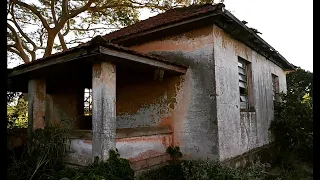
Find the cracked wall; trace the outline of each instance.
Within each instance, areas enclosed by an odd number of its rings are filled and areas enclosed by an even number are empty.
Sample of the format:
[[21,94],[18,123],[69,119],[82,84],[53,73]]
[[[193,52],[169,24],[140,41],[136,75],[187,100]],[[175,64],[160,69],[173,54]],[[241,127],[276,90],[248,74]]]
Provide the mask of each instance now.
[[172,113],[176,100],[176,92],[179,86],[179,78],[174,76],[166,76],[166,72],[164,75],[164,79],[161,81],[153,79],[153,73],[151,70],[149,74],[140,74],[136,72],[129,73],[121,71],[122,72],[117,74],[118,79],[117,86],[117,98],[116,102],[117,108],[116,107],[117,115],[117,128],[132,128],[139,127],[162,126],[171,125],[172,121]]
[[209,158],[215,161],[218,157],[217,125],[216,116],[215,93],[214,64],[213,57],[213,35],[212,26],[211,26],[176,35],[161,38],[142,44],[131,47],[131,49],[146,53],[162,55],[170,61],[177,62],[190,66],[186,74],[180,77],[181,84],[176,96],[177,98],[172,116],[174,133],[173,141],[174,145],[179,145],[186,158],[197,159],[202,159]]
[[[271,72],[279,77],[279,83],[280,91],[286,92],[286,79],[284,71],[279,67],[242,43],[234,39],[217,26],[214,26],[214,47],[215,69],[217,104],[217,111],[219,138],[219,150],[220,160],[224,160],[242,154],[251,149],[262,146],[270,142],[270,133],[269,129],[270,123],[273,118],[273,112],[272,85]],[[250,62],[252,67],[253,97],[255,112],[240,112],[238,62],[238,56],[239,56]]]

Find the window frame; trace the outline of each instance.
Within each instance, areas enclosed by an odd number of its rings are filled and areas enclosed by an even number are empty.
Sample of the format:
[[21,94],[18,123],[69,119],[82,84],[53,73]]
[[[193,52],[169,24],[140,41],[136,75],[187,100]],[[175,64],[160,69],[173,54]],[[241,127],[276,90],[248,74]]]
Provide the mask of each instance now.
[[[238,57],[238,73],[239,99],[240,111],[254,111],[253,93],[252,78],[252,74],[251,63],[245,59],[239,56]],[[245,103],[245,105],[242,104]]]
[[[83,103],[84,116],[92,116],[92,100],[93,102],[92,95],[92,89],[90,88],[85,88],[84,91],[84,105]],[[89,104],[86,104],[87,103]]]
[[272,89],[272,96],[273,102],[279,102],[280,98],[279,97],[280,90],[279,83],[279,77],[275,74],[271,73]]

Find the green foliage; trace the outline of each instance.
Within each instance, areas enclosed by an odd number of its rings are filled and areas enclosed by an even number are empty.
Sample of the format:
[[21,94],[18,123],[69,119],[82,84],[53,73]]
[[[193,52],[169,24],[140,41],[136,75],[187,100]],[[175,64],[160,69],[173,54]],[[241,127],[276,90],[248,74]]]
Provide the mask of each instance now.
[[184,173],[180,161],[176,161],[172,163],[171,163],[168,165],[160,167],[159,168],[150,170],[139,175],[137,179],[140,180],[185,180],[184,175]]
[[48,175],[56,171],[60,170],[63,166],[63,158],[66,152],[66,146],[68,137],[67,133],[65,129],[51,127],[47,127],[44,129],[39,129],[35,130],[31,137],[33,138],[29,141],[28,141],[21,156],[20,157],[14,156],[12,164],[8,168],[8,179],[14,179],[18,180],[27,179],[46,179]]
[[173,180],[171,179],[178,180],[227,180],[225,179],[232,180],[262,180],[267,179],[270,177],[267,172],[270,167],[271,166],[258,163],[252,167],[244,169],[236,169],[225,166],[214,162],[206,161],[177,161],[177,162],[164,166],[158,169],[152,170],[149,171],[139,177],[139,180]]
[[53,175],[50,179],[54,179],[58,180],[62,179],[69,180],[101,180],[105,179],[112,180],[133,180],[134,178],[134,172],[131,168],[128,160],[122,158],[121,159],[119,154],[115,151],[111,150],[109,153],[109,159],[105,162],[96,161],[88,167],[80,168],[76,170],[75,169],[67,168]]
[[313,73],[302,69],[299,67],[297,67],[295,72],[294,72],[287,74],[287,84],[288,94],[294,94],[297,99],[301,101],[306,94],[312,99],[313,97]]
[[275,143],[277,144],[280,149],[280,153],[279,160],[283,163],[288,162],[291,157],[299,158],[299,160],[308,161],[313,161],[313,92],[312,73],[298,68],[296,72],[291,73],[287,75],[288,90],[287,94],[281,94],[280,97],[283,100],[275,105],[275,118],[271,125],[271,130],[274,136]]
[[59,180],[63,179],[67,180],[100,180],[104,179],[117,180],[133,180],[134,176],[134,172],[131,168],[128,160],[121,158],[119,154],[115,151],[109,151],[109,159],[105,162],[95,161],[94,163],[87,167],[76,169],[65,167],[63,160],[68,149],[68,129],[64,128],[57,128],[49,126],[44,129],[36,129],[32,135],[32,138],[25,146],[21,156],[12,156],[12,161],[9,165],[7,170],[8,174],[8,179],[17,180],[23,180],[28,179],[39,180],[46,179]]
[[175,146],[175,147],[170,146],[166,149],[166,153],[168,153],[171,157],[173,161],[175,161],[182,157],[182,152],[181,154],[180,148],[179,146]]
[[253,166],[249,168],[243,169],[236,169],[228,167],[218,163],[207,161],[196,161],[194,162],[190,161],[186,161],[182,163],[182,165],[185,179],[192,180],[207,180],[211,179],[222,180],[228,179],[229,180],[241,179],[254,180],[262,180],[268,178],[267,169],[271,167],[268,165],[258,163]]
[[28,119],[27,115],[28,107],[27,103],[21,96],[18,98],[17,99],[16,94],[12,93],[7,94],[7,119],[8,123],[7,127],[10,128],[26,128],[28,124]]

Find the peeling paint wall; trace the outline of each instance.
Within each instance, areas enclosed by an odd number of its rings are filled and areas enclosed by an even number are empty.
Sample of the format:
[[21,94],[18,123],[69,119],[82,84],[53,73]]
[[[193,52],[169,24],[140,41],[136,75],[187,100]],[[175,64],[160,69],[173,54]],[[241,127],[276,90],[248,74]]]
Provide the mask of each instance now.
[[132,162],[138,161],[149,158],[163,155],[165,152],[167,147],[171,146],[172,139],[170,135],[156,135],[152,136],[147,136],[137,137],[127,138],[117,139],[117,141],[116,146],[121,157],[128,159]]
[[166,77],[161,81],[157,80],[153,80],[153,75],[151,71],[149,75],[129,74],[124,73],[126,72],[117,73],[117,77],[119,77],[117,84],[117,109],[116,107],[117,115],[117,128],[126,128],[143,127],[156,126],[171,125],[172,119],[172,113],[176,99],[176,92],[179,85],[179,77]]
[[[284,71],[279,67],[242,43],[235,40],[217,26],[214,26],[214,51],[215,67],[217,111],[219,138],[219,150],[220,160],[224,160],[244,153],[249,150],[270,143],[270,134],[269,130],[270,123],[273,118],[273,112],[272,85],[271,72],[279,77],[279,83],[280,91],[286,92],[286,79]],[[238,55],[251,63],[252,67],[253,96],[255,112],[240,112],[238,68]]]
[[[120,155],[120,157],[128,159],[132,163],[137,164],[134,166],[151,166],[150,162],[149,163],[146,161],[155,161],[152,163],[158,164],[162,163],[163,158],[156,158],[166,156],[165,154],[166,148],[172,144],[172,134],[160,134],[162,135],[142,136],[138,137],[118,138],[116,140],[116,147]],[[78,158],[87,159],[92,157],[92,139],[71,139],[70,146],[70,153],[77,156],[71,161],[76,162],[83,162]]]
[[218,157],[217,123],[216,118],[214,65],[213,58],[213,31],[211,26],[204,28],[200,28],[196,30],[173,36],[160,38],[160,39],[131,47],[131,49],[146,53],[157,54],[164,56],[171,61],[179,62],[190,66],[186,74],[180,77],[180,88],[176,95],[177,99],[173,113],[173,126],[174,132],[173,143],[180,146],[182,153],[187,157],[194,159],[202,159],[209,158],[215,161]]

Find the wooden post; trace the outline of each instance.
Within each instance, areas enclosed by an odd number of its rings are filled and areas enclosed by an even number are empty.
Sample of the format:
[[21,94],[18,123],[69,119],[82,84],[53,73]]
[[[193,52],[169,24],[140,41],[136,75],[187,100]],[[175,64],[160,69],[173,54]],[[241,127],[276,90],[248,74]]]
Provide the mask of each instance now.
[[101,160],[106,161],[109,157],[109,150],[115,150],[116,144],[116,68],[113,64],[106,62],[102,62],[93,65],[92,86],[93,105],[92,114],[92,127],[93,135],[92,148],[93,158],[97,157]]

